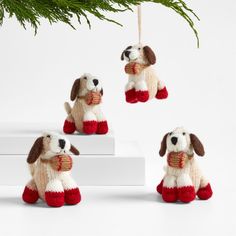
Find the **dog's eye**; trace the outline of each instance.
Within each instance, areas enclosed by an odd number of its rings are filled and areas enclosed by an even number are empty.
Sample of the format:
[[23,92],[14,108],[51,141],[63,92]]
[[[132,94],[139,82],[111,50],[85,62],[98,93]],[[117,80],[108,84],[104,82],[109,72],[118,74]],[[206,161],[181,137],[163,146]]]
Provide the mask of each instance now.
[[87,77],[84,77],[85,80],[87,80]]
[[185,135],[187,133],[184,132],[181,134]]
[[171,137],[172,133],[172,132],[170,132],[169,134]]
[[45,136],[48,138],[51,138],[51,136],[49,135]]
[[139,50],[141,50],[140,46],[138,49]]

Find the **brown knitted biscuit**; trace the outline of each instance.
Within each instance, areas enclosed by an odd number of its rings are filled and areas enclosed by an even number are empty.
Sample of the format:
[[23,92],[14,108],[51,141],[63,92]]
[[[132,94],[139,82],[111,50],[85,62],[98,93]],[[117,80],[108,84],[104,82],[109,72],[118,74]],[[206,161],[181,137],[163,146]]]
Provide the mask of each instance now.
[[125,72],[128,74],[140,74],[143,70],[144,69],[149,65],[138,64],[140,63],[131,62],[131,63],[126,64],[125,67]]
[[170,152],[167,157],[167,162],[170,167],[178,168],[182,168],[184,167],[186,163],[189,158],[190,157],[186,154],[188,153],[182,152]]
[[99,92],[90,92],[85,96],[85,100],[88,105],[96,105],[101,103],[101,93]]
[[57,171],[68,171],[72,169],[72,158],[70,156],[66,155],[59,155],[54,157],[49,160],[50,165],[52,168],[53,169]]

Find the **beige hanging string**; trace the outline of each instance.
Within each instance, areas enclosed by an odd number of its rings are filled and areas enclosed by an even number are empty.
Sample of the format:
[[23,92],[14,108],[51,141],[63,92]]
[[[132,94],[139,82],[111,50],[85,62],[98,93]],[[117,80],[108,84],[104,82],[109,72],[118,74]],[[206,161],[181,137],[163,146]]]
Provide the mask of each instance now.
[[138,23],[138,34],[139,44],[141,44],[142,37],[141,39],[142,35],[142,16],[141,5],[142,4],[138,5],[137,9]]

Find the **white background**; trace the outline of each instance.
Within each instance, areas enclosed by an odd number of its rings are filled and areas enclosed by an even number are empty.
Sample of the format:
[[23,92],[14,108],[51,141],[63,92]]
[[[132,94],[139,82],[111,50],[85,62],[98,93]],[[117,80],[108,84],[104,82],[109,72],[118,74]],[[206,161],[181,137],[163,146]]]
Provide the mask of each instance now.
[[[170,10],[159,5],[147,4],[143,5],[143,43],[151,46],[156,53],[158,60],[156,67],[159,77],[166,83],[170,96],[166,101],[154,100],[144,104],[129,105],[124,102],[124,86],[128,77],[123,73],[124,62],[120,62],[120,54],[126,46],[137,43],[137,21],[135,13],[129,12],[110,16],[124,25],[123,27],[100,21],[91,17],[92,27],[90,31],[85,23],[76,31],[61,23],[51,26],[43,20],[36,36],[29,26],[26,31],[13,19],[6,20],[0,30],[0,99],[0,105],[1,111],[0,122],[54,122],[63,124],[66,115],[63,106],[64,101],[69,99],[70,89],[74,80],[85,72],[89,72],[99,77],[103,81],[104,93],[104,111],[117,136],[132,139],[138,139],[142,146],[147,160],[147,187],[153,190],[163,175],[162,167],[166,161],[158,157],[159,144],[164,134],[177,126],[184,126],[191,132],[197,134],[205,146],[207,156],[199,159],[199,163],[211,181],[214,192],[214,197],[211,201],[195,203],[191,210],[186,206],[176,214],[172,210],[171,205],[162,204],[158,206],[163,214],[165,207],[170,216],[165,215],[165,223],[155,208],[155,214],[141,208],[144,226],[139,220],[137,225],[133,222],[129,228],[128,220],[133,221],[132,217],[138,217],[137,212],[129,219],[122,220],[122,215],[115,216],[114,227],[119,227],[119,234],[128,232],[143,235],[144,229],[157,233],[161,231],[163,235],[175,231],[177,225],[185,221],[192,227],[193,232],[205,232],[209,234],[215,230],[230,235],[235,235],[236,231],[233,227],[233,214],[235,210],[235,163],[236,153],[234,148],[236,132],[235,122],[236,118],[236,26],[236,3],[232,0],[223,1],[215,0],[207,1],[188,1],[190,5],[198,14],[202,20],[196,24],[200,34],[200,50],[196,46],[196,41],[192,32],[183,19]],[[101,231],[102,236],[111,229],[104,226]],[[175,221],[175,228],[171,228],[172,222],[168,221],[168,217]],[[167,223],[164,227],[157,225],[161,218],[162,224]],[[103,218],[107,222],[112,215]],[[154,222],[152,217],[156,217],[156,229]],[[206,229],[201,231],[201,225]]]

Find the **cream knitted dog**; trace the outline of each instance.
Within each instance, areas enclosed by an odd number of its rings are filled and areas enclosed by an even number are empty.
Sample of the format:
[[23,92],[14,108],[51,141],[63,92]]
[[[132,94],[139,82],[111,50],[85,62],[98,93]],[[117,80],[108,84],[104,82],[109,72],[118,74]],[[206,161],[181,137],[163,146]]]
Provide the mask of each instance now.
[[57,134],[51,133],[47,133],[37,139],[33,145],[28,156],[27,161],[29,165],[32,176],[32,178],[25,187],[22,197],[25,202],[31,204],[36,202],[40,198],[44,201],[50,206],[55,207],[60,207],[65,203],[71,205],[79,203],[81,199],[80,191],[77,185],[70,175],[70,170],[72,167],[72,160],[68,153],[71,152],[76,155],[79,155],[79,151],[72,145],[66,137]]
[[121,56],[121,60],[125,59],[128,63],[125,68],[125,72],[129,75],[129,80],[126,86],[125,91],[126,100],[128,103],[145,102],[155,97],[158,99],[164,99],[168,97],[168,93],[166,88],[163,82],[159,80],[156,74],[151,65],[154,65],[156,62],[156,57],[154,53],[151,48],[147,46],[143,47],[142,45],[138,44],[139,45],[130,46],[126,48],[123,52]]
[[106,134],[108,131],[108,124],[106,119],[101,109],[101,102],[103,94],[103,91],[101,83],[98,79],[93,76],[89,74],[85,74],[80,78],[75,80],[72,88],[70,97],[71,101],[75,101],[73,108],[66,102],[65,107],[68,115],[64,123],[63,129],[65,133],[70,134],[74,133],[76,129],[79,133],[92,134]]
[[159,152],[160,156],[164,156],[167,149],[168,153],[168,164],[166,168],[166,173],[163,180],[161,182],[157,187],[157,191],[161,194],[164,201],[169,202],[174,202],[178,200],[185,202],[190,202],[194,200],[197,194],[199,199],[205,200],[209,199],[212,195],[212,190],[209,182],[205,179],[197,165],[196,161],[194,157],[194,150],[197,155],[202,156],[205,154],[203,145],[197,137],[197,136],[193,134],[189,134],[185,129],[181,128],[176,128],[173,132],[167,133],[162,140],[161,147]]

